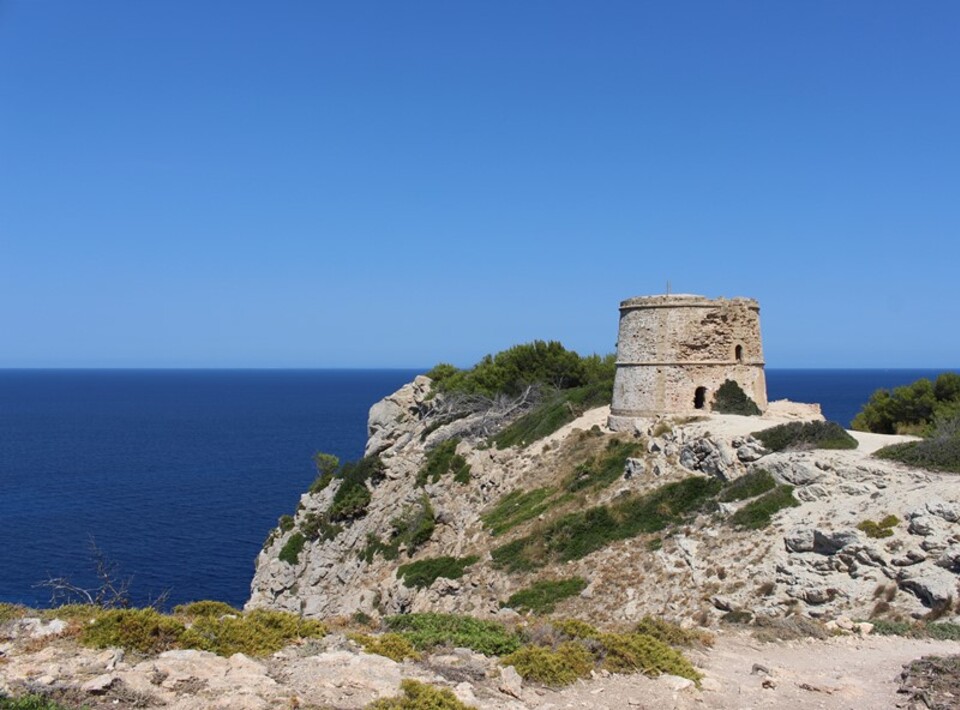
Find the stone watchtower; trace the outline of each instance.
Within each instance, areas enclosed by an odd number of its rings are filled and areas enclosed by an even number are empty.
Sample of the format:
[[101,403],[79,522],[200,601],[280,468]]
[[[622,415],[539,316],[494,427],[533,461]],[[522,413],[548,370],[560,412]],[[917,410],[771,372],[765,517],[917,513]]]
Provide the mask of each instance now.
[[634,418],[670,414],[688,415],[709,412],[716,389],[727,379],[736,381],[748,396],[764,411],[767,404],[758,301],[745,298],[721,299],[712,300],[702,296],[678,294],[629,298],[621,303],[615,380],[609,425],[612,430],[632,429]]

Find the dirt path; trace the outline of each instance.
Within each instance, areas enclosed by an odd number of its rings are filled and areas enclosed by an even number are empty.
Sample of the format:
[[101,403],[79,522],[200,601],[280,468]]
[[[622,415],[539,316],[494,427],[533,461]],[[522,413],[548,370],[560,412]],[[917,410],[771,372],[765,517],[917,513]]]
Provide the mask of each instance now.
[[[905,698],[897,693],[899,675],[905,663],[925,655],[960,654],[960,643],[887,637],[844,637],[821,641],[812,640],[769,644],[759,643],[750,637],[730,634],[719,637],[713,650],[696,658],[705,674],[702,690],[674,688],[671,678],[652,680],[639,676],[612,676],[578,684],[561,692],[548,692],[536,699],[523,697],[527,705],[545,710],[552,708],[666,709],[711,708],[746,710],[753,708],[812,709],[851,709],[878,710],[897,707]],[[755,663],[769,670],[769,674],[754,670]]]

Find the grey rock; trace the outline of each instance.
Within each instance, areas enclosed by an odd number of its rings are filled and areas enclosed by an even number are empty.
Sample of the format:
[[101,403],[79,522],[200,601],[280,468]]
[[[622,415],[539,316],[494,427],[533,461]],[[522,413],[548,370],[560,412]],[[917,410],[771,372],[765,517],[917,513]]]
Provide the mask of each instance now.
[[814,533],[814,551],[826,555],[833,555],[848,546],[860,543],[860,537],[857,531],[853,530],[846,530],[830,531],[816,530]]
[[513,666],[506,666],[500,670],[500,677],[498,685],[498,689],[502,692],[510,696],[518,699],[522,699],[522,678]]
[[795,489],[794,494],[797,499],[803,502],[811,502],[817,500],[824,499],[830,496],[828,489],[824,486],[820,484],[814,484],[801,487]]
[[946,502],[942,500],[936,500],[927,503],[926,507],[930,514],[938,517],[950,523],[955,523],[960,521],[960,505]]
[[936,524],[931,516],[921,515],[911,518],[908,528],[908,532],[915,535],[924,536],[928,536],[933,535],[936,531]]
[[806,527],[801,527],[792,529],[784,538],[784,543],[788,552],[798,553],[814,551],[815,547],[815,533],[814,529]]
[[940,568],[925,566],[921,568],[903,569],[898,576],[898,583],[901,589],[913,593],[925,606],[932,607],[945,603],[955,598],[957,594],[957,579],[955,575]]

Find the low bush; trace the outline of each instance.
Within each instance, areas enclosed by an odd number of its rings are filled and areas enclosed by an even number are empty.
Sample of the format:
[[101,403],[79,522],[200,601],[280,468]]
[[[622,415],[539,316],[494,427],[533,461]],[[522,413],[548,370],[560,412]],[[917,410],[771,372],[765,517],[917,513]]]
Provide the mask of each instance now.
[[869,538],[885,538],[893,535],[893,528],[900,523],[900,519],[893,515],[888,515],[878,522],[871,520],[865,520],[858,524],[857,528],[864,532]]
[[524,447],[553,433],[566,424],[574,420],[590,409],[609,404],[612,396],[612,379],[571,389],[554,392],[534,408],[500,431],[492,440],[499,450],[515,446]]
[[401,683],[401,696],[390,698],[379,699],[366,706],[366,710],[476,710],[472,706],[468,706],[456,698],[452,691],[410,679],[403,679]]
[[308,491],[314,495],[326,489],[333,480],[340,466],[339,460],[336,456],[318,451],[314,456],[314,463],[317,470],[317,477],[310,487]]
[[557,603],[569,597],[577,595],[586,588],[587,582],[582,578],[576,577],[560,580],[545,580],[536,583],[511,595],[503,605],[519,611],[532,611],[538,614],[547,614],[552,613]]
[[291,535],[278,554],[278,559],[291,565],[296,565],[299,561],[299,556],[305,545],[306,540],[303,534],[296,532]]
[[28,613],[28,609],[22,605],[2,602],[0,602],[0,624],[14,619],[18,619],[24,617]]
[[912,638],[931,638],[941,640],[960,640],[960,625],[949,622],[938,622],[934,623],[914,622],[879,619],[875,619],[870,622],[874,625],[873,634],[889,636],[902,636]]
[[398,557],[401,547],[405,547],[407,556],[411,556],[430,539],[435,529],[435,513],[428,496],[424,493],[418,502],[404,510],[402,514],[391,521],[391,529],[386,542],[373,535],[369,535],[367,544],[359,556],[369,563],[377,553],[387,560],[394,560]]
[[487,656],[499,656],[511,653],[520,647],[519,636],[499,622],[481,620],[469,616],[435,613],[422,613],[392,616],[385,619],[386,627],[407,639],[420,651],[429,651],[437,647],[465,647]]
[[574,492],[589,488],[598,488],[608,486],[623,476],[627,460],[643,452],[644,448],[642,442],[611,439],[603,452],[589,461],[577,466],[573,474],[565,483],[565,489],[570,492]]
[[242,612],[223,602],[212,600],[203,600],[175,606],[173,610],[174,614],[195,617],[219,617],[227,615],[238,615]]
[[462,577],[468,567],[478,561],[478,556],[470,556],[462,558],[447,556],[442,556],[435,558],[429,558],[400,566],[397,570],[397,576],[403,580],[404,585],[408,587],[423,588],[429,587],[437,578],[458,579]]
[[719,492],[721,484],[713,478],[691,477],[661,487],[648,494],[630,496],[610,506],[598,506],[566,515],[548,523],[528,535],[494,549],[492,555],[494,566],[513,572],[533,570],[551,562],[564,562],[581,558],[613,542],[646,533],[656,532],[685,520],[692,514],[704,508]]
[[727,484],[719,494],[718,499],[723,502],[730,502],[749,499],[771,490],[777,486],[776,481],[768,471],[762,469],[744,475]]
[[601,634],[598,639],[601,646],[602,668],[614,673],[627,673],[639,671],[647,675],[658,676],[665,673],[691,679],[699,685],[702,676],[682,654],[656,638],[645,634],[634,633],[632,634]]
[[558,687],[572,683],[581,678],[588,677],[594,668],[594,658],[590,651],[578,642],[571,641],[560,644],[555,650],[547,647],[528,645],[501,659],[502,664],[513,666],[523,679],[554,687]]
[[761,529],[767,527],[776,513],[786,508],[798,506],[799,502],[793,497],[793,486],[781,485],[766,493],[760,497],[748,503],[733,514],[730,519],[731,524],[739,528],[753,530]]
[[815,421],[813,422],[791,422],[753,433],[753,436],[760,440],[767,449],[774,451],[814,449],[856,449],[859,443],[839,423],[828,421]]
[[343,531],[344,527],[338,524],[332,523],[326,513],[321,513],[309,512],[304,515],[299,527],[301,532],[306,539],[312,541],[316,540],[327,541],[334,539]]
[[550,498],[556,491],[552,488],[539,488],[526,492],[516,490],[506,495],[495,505],[493,509],[481,516],[482,523],[490,530],[493,535],[500,535],[519,525],[540,515],[550,507]]
[[948,438],[938,438],[892,445],[883,448],[873,454],[879,458],[897,461],[913,467],[952,473],[960,473],[960,436]]
[[318,638],[326,635],[326,628],[321,622],[303,619],[290,613],[264,610],[255,610],[240,616],[217,618],[209,616],[198,617],[189,628],[184,631],[180,640],[180,647],[209,651],[225,657],[238,653],[254,656],[263,656],[272,654],[299,638]]
[[282,533],[289,532],[294,526],[294,520],[293,516],[289,515],[282,515],[278,521],[278,527]]
[[567,638],[574,640],[595,638],[599,637],[601,632],[590,624],[577,619],[563,619],[551,621],[551,626],[558,632]]
[[696,629],[685,629],[676,624],[647,615],[643,617],[634,628],[634,633],[647,635],[671,646],[711,646],[714,640],[712,635],[707,632]]
[[35,694],[29,694],[14,698],[0,696],[0,710],[70,710],[69,708],[41,695]]
[[407,638],[397,633],[386,633],[377,636],[362,634],[347,634],[349,638],[362,646],[367,653],[380,655],[391,659],[397,662],[401,662],[405,659],[419,660],[421,655]]
[[368,482],[374,486],[384,478],[384,467],[378,456],[373,455],[356,462],[348,462],[341,467],[338,476],[342,482],[334,495],[331,505],[327,513],[330,520],[335,522],[352,520],[365,514],[371,499],[371,494],[367,486]]
[[756,416],[762,414],[756,403],[747,395],[736,381],[727,379],[721,385],[715,393],[712,405],[712,411],[723,414],[732,414],[748,416]]
[[416,481],[417,485],[424,486],[427,482],[436,483],[447,473],[452,473],[455,481],[461,484],[467,484],[470,479],[470,468],[463,456],[456,454],[456,448],[460,442],[460,438],[452,438],[444,441],[436,446],[427,453],[426,460],[423,466],[418,472]]
[[97,648],[118,647],[147,654],[155,654],[178,647],[185,629],[183,623],[176,619],[162,614],[151,608],[100,611],[91,622],[82,627],[79,637],[80,644]]

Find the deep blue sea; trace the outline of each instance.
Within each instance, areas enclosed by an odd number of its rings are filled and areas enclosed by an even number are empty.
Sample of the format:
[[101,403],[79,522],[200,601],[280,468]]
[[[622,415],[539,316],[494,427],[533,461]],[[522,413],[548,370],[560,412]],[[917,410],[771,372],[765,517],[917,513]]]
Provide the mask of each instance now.
[[[82,586],[94,585],[88,545],[91,538],[124,576],[132,576],[133,599],[141,604],[168,590],[170,604],[208,598],[239,605],[246,601],[255,558],[267,534],[281,514],[294,512],[300,495],[313,480],[312,453],[323,450],[349,460],[362,455],[367,412],[371,404],[413,378],[414,370],[316,370],[194,371],[0,370],[0,600],[45,605],[50,595],[35,584],[51,576],[66,576]],[[898,386],[940,371],[918,370],[769,370],[767,374],[769,398],[821,403],[826,417],[847,424],[876,388]]]

